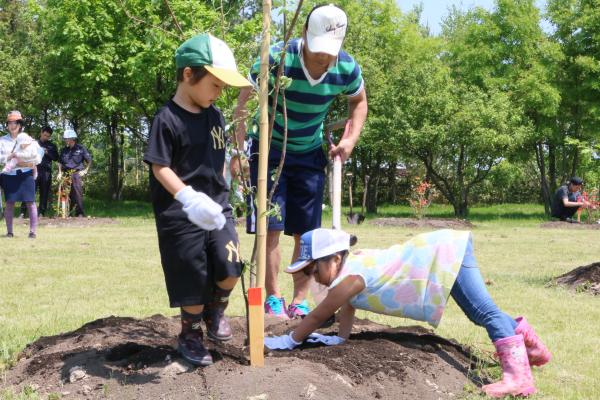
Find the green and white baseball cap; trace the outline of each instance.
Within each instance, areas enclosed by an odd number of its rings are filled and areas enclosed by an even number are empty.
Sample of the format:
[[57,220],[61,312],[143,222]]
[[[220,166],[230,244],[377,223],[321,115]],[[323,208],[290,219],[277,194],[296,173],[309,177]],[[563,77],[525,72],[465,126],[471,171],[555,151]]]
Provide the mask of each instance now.
[[175,56],[176,68],[180,68],[196,66],[203,66],[213,75],[228,85],[236,87],[242,87],[251,86],[250,82],[238,72],[233,53],[226,43],[219,39],[207,33],[203,33],[195,36],[187,40],[176,50]]

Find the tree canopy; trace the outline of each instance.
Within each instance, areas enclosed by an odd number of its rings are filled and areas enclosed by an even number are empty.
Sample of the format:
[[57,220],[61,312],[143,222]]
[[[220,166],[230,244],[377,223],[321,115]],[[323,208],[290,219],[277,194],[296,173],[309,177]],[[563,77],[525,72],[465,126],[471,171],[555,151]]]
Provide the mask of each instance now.
[[[579,174],[596,188],[600,182],[598,163],[600,100],[600,8],[596,2],[577,0],[549,0],[544,17],[533,0],[497,0],[492,11],[474,7],[466,11],[450,10],[440,35],[435,36],[418,23],[420,8],[404,14],[393,0],[340,0],[336,3],[346,11],[350,22],[344,49],[356,59],[363,70],[369,102],[369,116],[359,143],[347,165],[358,192],[368,190],[368,209],[375,212],[378,203],[407,201],[410,177],[417,176],[432,182],[443,200],[453,205],[457,217],[467,217],[469,204],[479,201],[540,201],[548,209],[553,190],[570,175]],[[174,52],[178,45],[193,34],[206,31],[224,39],[234,51],[241,71],[245,74],[257,56],[261,36],[259,1],[114,0],[46,0],[30,1],[0,0],[0,104],[5,112],[17,108],[25,114],[28,132],[34,133],[47,123],[59,128],[73,126],[91,149],[95,160],[92,194],[116,198],[144,197],[147,189],[141,157],[154,112],[175,92]],[[281,16],[294,2],[275,3],[278,14],[273,29],[273,40],[282,40],[285,18]],[[230,122],[237,91],[229,89],[217,102]],[[327,118],[331,121],[345,117],[347,104],[342,97],[335,102]],[[305,16],[317,1],[306,1],[295,34],[300,35]],[[539,26],[542,17],[549,19],[552,29],[546,32]]]

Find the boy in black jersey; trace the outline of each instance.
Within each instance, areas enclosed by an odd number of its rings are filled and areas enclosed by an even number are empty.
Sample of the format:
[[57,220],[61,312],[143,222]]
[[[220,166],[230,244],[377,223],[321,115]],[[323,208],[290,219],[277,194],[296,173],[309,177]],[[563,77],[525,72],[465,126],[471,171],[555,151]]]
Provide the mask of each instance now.
[[175,95],[160,109],[154,117],[144,161],[150,165],[150,186],[162,264],[171,307],[181,307],[182,330],[178,338],[178,350],[186,360],[196,365],[210,365],[214,361],[204,345],[201,321],[205,322],[208,336],[214,340],[229,340],[232,336],[231,329],[224,315],[230,293],[235,286],[241,273],[239,245],[231,208],[228,203],[228,188],[224,179],[225,153],[224,119],[222,113],[213,104],[227,85],[241,87],[251,85],[237,70],[233,54],[224,42],[208,34],[200,34],[186,41],[177,50],[175,56],[178,85]]

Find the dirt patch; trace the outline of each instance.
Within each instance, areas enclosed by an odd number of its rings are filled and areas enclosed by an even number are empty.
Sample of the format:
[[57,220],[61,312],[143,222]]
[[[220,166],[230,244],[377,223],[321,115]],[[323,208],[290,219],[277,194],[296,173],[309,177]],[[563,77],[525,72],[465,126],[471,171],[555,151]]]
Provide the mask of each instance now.
[[596,230],[600,230],[600,224],[576,223],[571,223],[563,221],[547,221],[549,222],[542,223],[539,227],[546,229],[581,229]]
[[600,295],[600,261],[586,266],[581,266],[573,270],[554,279],[552,282],[559,285],[565,286],[578,292],[588,292],[594,295]]
[[[38,218],[38,226],[57,227],[87,227],[108,224],[118,224],[117,220],[112,218],[94,217],[77,217],[61,218],[51,217],[53,218],[45,217]],[[15,224],[20,224],[28,226],[29,222],[28,218],[15,218]]]
[[[193,368],[178,357],[174,347],[180,324],[178,318],[157,315],[143,320],[120,317],[110,317],[91,322],[72,332],[50,337],[42,337],[25,348],[14,367],[6,372],[6,384],[17,392],[28,386],[43,396],[56,392],[63,398],[99,398],[118,399],[129,398],[194,399],[198,398],[271,400],[280,399],[448,399],[458,397],[469,380],[469,372],[476,360],[466,348],[451,340],[444,339],[421,327],[391,328],[364,320],[357,322],[350,341],[343,345],[330,347],[306,344],[290,352],[267,352],[264,368],[250,368],[245,345],[245,319],[238,317],[231,320],[235,334],[232,340],[223,344],[209,343],[216,364],[205,368]],[[292,329],[298,322],[266,318],[265,325],[267,334],[281,334]],[[320,332],[329,333],[338,330],[335,326]]]
[[369,221],[370,224],[378,226],[408,227],[413,228],[431,228],[442,229],[446,228],[453,229],[469,229],[475,226],[467,220],[451,219],[433,219],[425,218],[421,219],[411,218],[397,218],[391,217],[389,218],[379,218]]

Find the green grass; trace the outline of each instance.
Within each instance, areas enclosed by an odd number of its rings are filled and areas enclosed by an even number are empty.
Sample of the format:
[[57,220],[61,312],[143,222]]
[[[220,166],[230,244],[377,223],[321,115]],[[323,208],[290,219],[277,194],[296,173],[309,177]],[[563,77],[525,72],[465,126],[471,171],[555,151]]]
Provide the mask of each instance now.
[[[469,208],[469,213],[468,220],[476,224],[480,222],[489,222],[493,221],[505,224],[515,223],[520,224],[535,224],[548,219],[545,215],[543,206],[535,204],[504,204],[500,205],[480,206],[476,205]],[[368,218],[382,218],[386,217],[409,218],[414,217],[414,213],[409,206],[395,205],[384,205],[378,207],[377,214],[372,214],[366,213]],[[446,205],[432,204],[426,211],[426,217],[433,218],[455,218],[452,206]],[[343,208],[342,212],[344,215],[350,212],[348,208]],[[329,213],[331,209],[328,209],[324,212],[331,218]],[[362,210],[354,208],[353,212],[359,212]],[[327,220],[327,215],[323,217]]]
[[[160,262],[154,223],[149,206],[143,203],[131,203],[125,206],[114,203],[107,208],[119,216],[119,223],[84,228],[40,227],[37,241],[26,239],[27,227],[22,225],[15,227],[15,239],[0,238],[0,370],[9,366],[24,346],[40,337],[73,330],[90,321],[111,315],[145,317],[158,313],[173,315],[178,311],[169,308]],[[475,251],[485,278],[491,279],[490,293],[500,307],[512,316],[525,315],[555,355],[550,364],[534,372],[540,399],[600,399],[600,388],[596,383],[600,366],[598,323],[600,319],[600,300],[584,293],[573,293],[557,287],[545,287],[549,279],[579,266],[599,261],[600,245],[597,231],[539,229],[539,223],[545,219],[538,206],[517,206],[473,207]],[[488,353],[493,349],[483,329],[472,325],[452,301],[436,333],[474,346]],[[378,228],[368,224],[344,227],[359,237],[359,248],[379,248],[403,242],[419,231],[390,227]],[[358,316],[394,326],[415,324],[411,321],[361,312]],[[229,311],[230,315],[243,315],[244,309],[239,284],[234,293]],[[381,215],[406,217],[410,215],[402,207],[381,207]],[[239,229],[243,254],[249,256],[252,246],[252,238]],[[282,240],[282,260],[289,260],[293,242],[287,237]],[[109,211],[101,212],[101,204],[89,201],[90,215],[110,215]],[[291,293],[291,278],[282,272],[280,279],[285,295]],[[34,394],[13,395],[3,391],[0,379],[0,398],[36,398]],[[430,216],[446,216],[449,208],[433,207]]]

